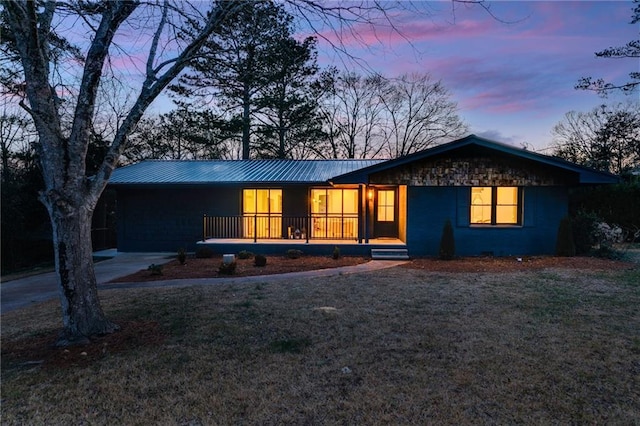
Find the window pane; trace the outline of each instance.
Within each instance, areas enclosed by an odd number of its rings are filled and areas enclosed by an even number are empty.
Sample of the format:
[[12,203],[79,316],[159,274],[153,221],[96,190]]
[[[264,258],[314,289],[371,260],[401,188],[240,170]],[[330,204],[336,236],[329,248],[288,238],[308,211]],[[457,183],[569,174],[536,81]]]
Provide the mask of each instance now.
[[324,217],[316,217],[314,218],[313,219],[313,225],[311,237],[314,238],[325,238],[326,236],[326,218]]
[[255,190],[251,189],[247,189],[243,190],[243,213],[254,213],[256,212],[255,207]]
[[338,214],[342,213],[342,190],[330,189],[327,190],[328,202],[328,214]]
[[471,201],[470,222],[473,224],[491,224],[491,218],[492,187],[473,187],[471,194]]
[[343,212],[346,214],[358,214],[358,189],[345,189],[343,192]]
[[496,206],[496,224],[514,224],[518,223],[517,216],[517,206]]
[[269,190],[263,189],[257,189],[256,192],[256,209],[257,213],[268,213],[269,206],[268,199]]
[[517,205],[518,187],[497,187],[497,205]]
[[514,224],[518,223],[517,213],[518,214],[518,187],[497,187],[496,224]]
[[311,196],[312,200],[311,211],[313,213],[322,213],[326,212],[326,190],[316,189],[311,189]]
[[358,221],[358,217],[343,217],[343,238],[357,238]]
[[269,191],[269,195],[270,213],[282,213],[282,190],[278,189],[273,189]]
[[394,194],[395,192],[392,190],[379,190],[378,193],[378,221],[394,221],[394,201],[395,203]]

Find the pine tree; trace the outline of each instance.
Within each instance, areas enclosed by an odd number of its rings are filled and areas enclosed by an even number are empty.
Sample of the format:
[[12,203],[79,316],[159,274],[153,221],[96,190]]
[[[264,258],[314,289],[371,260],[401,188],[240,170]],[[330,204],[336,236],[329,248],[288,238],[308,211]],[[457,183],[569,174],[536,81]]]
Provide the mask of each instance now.
[[180,78],[180,85],[172,87],[173,91],[194,103],[193,98],[200,97],[199,103],[210,103],[209,99],[215,97],[218,108],[226,114],[229,120],[238,120],[241,124],[241,143],[242,159],[248,159],[251,155],[251,139],[256,119],[264,107],[264,92],[270,90],[282,67],[277,61],[288,59],[287,55],[282,53],[283,44],[294,42],[292,35],[292,17],[281,6],[267,0],[266,2],[244,2],[237,12],[227,17],[222,27],[209,38],[202,55],[190,64],[191,73]]
[[272,81],[263,92],[258,104],[261,112],[258,117],[256,145],[257,155],[263,158],[305,158],[313,154],[312,146],[322,140],[323,136],[318,99],[323,89],[320,85],[318,78],[319,69],[316,62],[315,39],[310,37],[301,42],[291,38],[282,40],[275,51],[269,67],[273,70]]

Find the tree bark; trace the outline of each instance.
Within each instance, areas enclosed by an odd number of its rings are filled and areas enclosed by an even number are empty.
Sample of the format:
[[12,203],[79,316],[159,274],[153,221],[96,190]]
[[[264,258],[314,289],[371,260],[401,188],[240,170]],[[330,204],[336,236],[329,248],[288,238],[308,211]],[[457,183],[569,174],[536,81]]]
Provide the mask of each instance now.
[[251,121],[251,102],[249,90],[249,87],[245,84],[243,99],[242,131],[242,160],[250,159],[250,137],[251,129],[250,125]]
[[92,259],[91,222],[94,209],[125,146],[127,137],[138,122],[149,105],[172,80],[181,72],[228,13],[240,6],[237,2],[224,2],[209,15],[204,27],[175,58],[168,59],[154,67],[160,34],[167,23],[166,16],[170,6],[166,1],[163,5],[163,16],[155,31],[147,62],[147,75],[135,103],[118,129],[97,173],[89,179],[86,175],[86,156],[92,127],[98,88],[102,78],[102,71],[116,32],[122,24],[141,3],[130,1],[104,2],[101,6],[101,18],[90,43],[83,66],[83,76],[78,92],[70,133],[67,137],[62,128],[62,113],[58,109],[60,102],[54,87],[49,81],[49,34],[58,3],[51,0],[41,5],[35,2],[21,1],[6,2],[7,20],[15,36],[17,52],[20,56],[25,78],[25,90],[29,105],[21,104],[33,118],[40,139],[36,145],[45,183],[40,199],[48,211],[52,225],[55,260],[63,318],[63,330],[57,343],[62,346],[87,342],[90,337],[116,331],[118,326],[106,319],[98,298],[97,282]]
[[53,229],[53,239],[56,269],[59,286],[59,295],[62,309],[63,329],[56,343],[57,347],[89,343],[89,336],[108,334],[119,329],[117,325],[108,320],[104,314],[99,301],[92,254],[91,229],[93,206],[71,200],[56,194],[56,196],[41,197],[49,213]]

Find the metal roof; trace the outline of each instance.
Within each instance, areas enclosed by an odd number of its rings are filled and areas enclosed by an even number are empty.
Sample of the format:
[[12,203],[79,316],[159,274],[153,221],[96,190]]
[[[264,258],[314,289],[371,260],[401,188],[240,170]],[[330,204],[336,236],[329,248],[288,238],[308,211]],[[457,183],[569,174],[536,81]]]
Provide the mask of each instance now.
[[377,164],[383,160],[147,160],[136,164],[116,169],[113,173],[110,180],[111,185],[181,184],[236,183],[323,183],[335,176],[346,174],[356,170]]

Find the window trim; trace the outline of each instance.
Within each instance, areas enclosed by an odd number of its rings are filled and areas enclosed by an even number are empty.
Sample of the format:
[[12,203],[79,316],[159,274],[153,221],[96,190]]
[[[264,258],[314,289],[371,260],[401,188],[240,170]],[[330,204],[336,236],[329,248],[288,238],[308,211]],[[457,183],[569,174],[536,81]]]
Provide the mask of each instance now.
[[[523,186],[474,186],[470,187],[469,196],[469,226],[474,227],[483,228],[490,227],[494,228],[499,227],[507,228],[512,227],[523,227]],[[497,206],[498,208],[497,198],[498,188],[517,188],[516,223],[499,223],[496,218],[497,214]],[[491,203],[489,206],[491,210],[491,218],[490,223],[472,223],[471,211],[474,205],[473,202],[473,188],[491,188]]]

